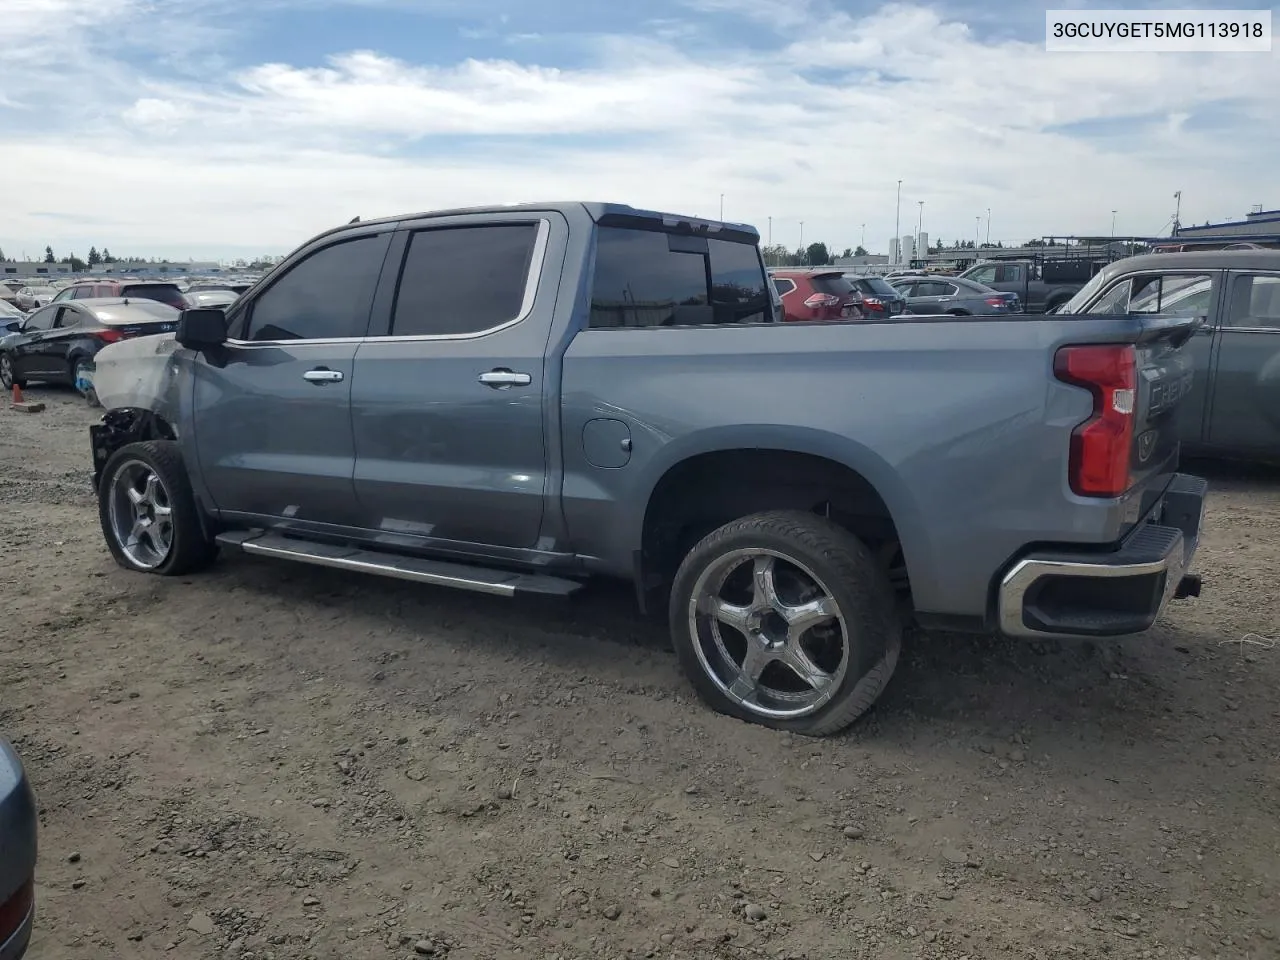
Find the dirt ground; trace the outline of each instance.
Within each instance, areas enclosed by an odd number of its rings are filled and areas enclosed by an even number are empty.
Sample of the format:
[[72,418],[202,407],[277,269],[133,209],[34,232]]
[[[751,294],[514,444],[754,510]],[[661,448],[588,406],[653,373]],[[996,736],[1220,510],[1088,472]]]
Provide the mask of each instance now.
[[570,605],[510,602],[235,555],[201,576],[170,581],[121,571],[105,551],[90,490],[87,427],[98,415],[68,391],[28,391],[50,407],[36,416],[0,409],[0,729],[22,752],[43,808],[38,927],[31,958],[392,958],[622,960],[637,958],[1280,958],[1280,648],[1238,641],[1246,634],[1280,635],[1280,475],[1214,466],[1207,536],[1199,560],[1205,596],[1175,604],[1150,636],[1098,647],[913,634],[883,703],[847,736],[825,741],[799,739],[716,716],[693,699],[658,626],[638,619],[625,591],[597,589]]

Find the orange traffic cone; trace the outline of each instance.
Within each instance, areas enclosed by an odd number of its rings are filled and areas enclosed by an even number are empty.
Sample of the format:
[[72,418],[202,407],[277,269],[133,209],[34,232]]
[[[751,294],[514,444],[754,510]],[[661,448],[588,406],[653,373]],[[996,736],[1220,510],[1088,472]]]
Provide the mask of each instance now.
[[15,383],[12,388],[12,409],[22,412],[35,413],[45,410],[45,405],[40,402],[25,402],[21,388]]

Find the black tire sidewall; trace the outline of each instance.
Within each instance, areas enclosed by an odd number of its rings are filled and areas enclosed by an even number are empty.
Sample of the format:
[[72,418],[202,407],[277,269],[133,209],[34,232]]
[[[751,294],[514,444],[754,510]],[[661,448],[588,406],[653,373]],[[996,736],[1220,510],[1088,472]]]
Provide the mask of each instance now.
[[[216,552],[216,548],[206,537],[194,496],[176,443],[172,441],[146,441],[126,445],[115,452],[104,466],[98,490],[99,516],[103,534],[108,548],[117,563],[131,571],[167,576],[179,575],[204,565]],[[109,503],[113,481],[123,463],[131,460],[145,463],[160,479],[166,490],[172,511],[173,541],[169,553],[161,564],[152,568],[140,567],[130,560],[118,544],[110,522]]]
[[[825,721],[840,711],[866,675],[887,659],[895,663],[902,630],[892,586],[878,561],[855,536],[820,517],[800,513],[780,512],[755,515],[725,526],[707,536],[688,553],[676,576],[670,596],[669,616],[672,641],[684,671],[701,697],[719,712],[750,722],[806,734],[826,726]],[[695,585],[703,570],[726,552],[759,547],[797,560],[814,573],[839,605],[847,627],[851,661],[840,686],[819,712],[792,720],[774,720],[754,714],[728,698],[705,672],[694,645],[698,642],[688,627],[688,610]],[[844,556],[837,561],[767,526],[784,517],[792,523],[803,522],[811,529],[820,529]],[[741,529],[722,536],[722,531],[754,521],[761,525],[755,529]]]

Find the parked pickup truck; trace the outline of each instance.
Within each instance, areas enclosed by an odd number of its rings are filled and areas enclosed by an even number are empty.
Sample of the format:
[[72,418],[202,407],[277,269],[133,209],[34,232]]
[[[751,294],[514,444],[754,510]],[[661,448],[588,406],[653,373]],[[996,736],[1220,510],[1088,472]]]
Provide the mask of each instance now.
[[187,309],[176,334],[116,344],[99,353],[94,384],[107,411],[91,438],[105,541],[124,568],[180,576],[210,564],[218,548],[501,595],[570,595],[592,576],[630,580],[643,610],[664,609],[681,664],[699,693],[718,711],[812,736],[840,731],[875,702],[898,662],[904,609],[922,624],[1027,636],[1118,636],[1148,629],[1168,598],[1198,592],[1198,579],[1186,573],[1199,538],[1206,483],[1177,473],[1176,413],[1190,370],[1182,348],[1196,327],[1191,318],[895,318],[881,323],[781,323],[753,228],[586,202],[445,211],[350,224],[312,239],[224,311]]
[[1101,266],[1100,262],[1080,258],[1067,260],[1015,260],[980,263],[959,274],[959,278],[972,281],[999,291],[1017,294],[1025,310],[1032,313],[1052,312],[1065,303],[1085,285]]
[[1091,315],[1154,313],[1200,318],[1203,322],[1186,348],[1192,362],[1194,378],[1180,418],[1182,447],[1193,453],[1280,462],[1280,250],[1216,250],[1131,257],[1109,265],[1058,312]]

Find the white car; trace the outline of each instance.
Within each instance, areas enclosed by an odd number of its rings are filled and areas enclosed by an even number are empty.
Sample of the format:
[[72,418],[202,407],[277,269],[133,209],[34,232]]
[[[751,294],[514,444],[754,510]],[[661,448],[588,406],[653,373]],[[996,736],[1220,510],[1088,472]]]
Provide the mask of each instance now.
[[17,293],[16,302],[18,307],[29,312],[50,303],[57,294],[59,290],[48,286],[29,286],[21,288]]

